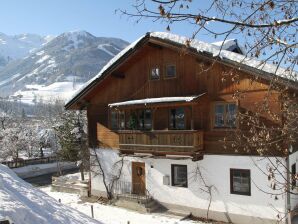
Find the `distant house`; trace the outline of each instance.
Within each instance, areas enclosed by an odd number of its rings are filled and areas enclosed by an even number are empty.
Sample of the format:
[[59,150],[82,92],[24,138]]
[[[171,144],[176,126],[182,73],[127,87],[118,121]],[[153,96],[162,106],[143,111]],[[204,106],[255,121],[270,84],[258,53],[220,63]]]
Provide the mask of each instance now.
[[[266,173],[261,172],[268,167],[268,159],[279,158],[286,165],[286,159],[274,151],[262,156],[255,152],[236,152],[233,148],[225,147],[223,139],[242,126],[236,120],[237,111],[241,108],[254,113],[254,103],[263,98],[267,92],[269,81],[273,76],[282,76],[286,71],[279,69],[275,75],[271,74],[276,70],[275,66],[267,64],[258,69],[259,62],[253,59],[245,60],[244,51],[235,40],[225,42],[220,53],[221,43],[209,44],[194,40],[187,44],[187,38],[172,34],[159,32],[153,32],[145,35],[130,45],[116,56],[65,105],[67,109],[79,109],[88,110],[89,142],[91,148],[96,148],[108,176],[115,168],[114,163],[125,157],[121,176],[116,184],[117,194],[144,196],[149,195],[168,209],[205,217],[210,198],[207,186],[211,186],[212,196],[210,207],[209,218],[236,223],[276,223],[278,211],[282,212],[297,205],[298,198],[282,194],[277,201],[272,195]],[[93,195],[106,195],[102,177],[94,174],[91,180],[91,189]],[[223,71],[235,68],[240,77],[237,83],[228,78],[223,82]],[[289,166],[296,170],[297,153],[292,153],[289,157]],[[272,98],[272,107],[279,111],[278,92]],[[245,97],[237,100],[232,96],[238,90],[245,92]],[[297,92],[297,82],[293,81],[290,87]],[[249,77],[258,75],[257,81],[250,82]]]

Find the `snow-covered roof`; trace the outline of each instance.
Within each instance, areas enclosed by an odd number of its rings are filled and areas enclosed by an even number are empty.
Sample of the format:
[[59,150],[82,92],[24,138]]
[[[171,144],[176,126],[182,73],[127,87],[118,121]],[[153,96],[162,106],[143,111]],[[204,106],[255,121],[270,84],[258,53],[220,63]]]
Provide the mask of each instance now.
[[224,50],[235,52],[235,50],[237,50],[241,52],[239,53],[244,55],[246,53],[245,48],[240,45],[237,40],[238,39],[228,39],[228,40],[216,42],[213,42],[212,45],[214,45],[218,47],[221,47],[223,51]]
[[[222,49],[215,44],[207,43],[194,39],[189,42],[189,47],[196,50],[199,53],[204,53],[213,57],[218,57],[222,60],[229,63],[234,63],[241,65],[245,65],[247,69],[254,69],[254,72],[261,71],[272,75],[276,75],[283,78],[293,81],[297,82],[298,76],[296,72],[291,73],[285,69],[256,59],[250,58],[246,56],[226,50]],[[130,51],[134,49],[144,38],[149,37],[170,42],[174,44],[185,45],[190,39],[186,37],[166,32],[151,32],[144,35],[129,45],[124,49],[120,52],[105,65],[98,74],[91,79],[76,92],[70,99],[66,104],[67,108],[72,102],[75,99],[82,93],[90,87],[95,81],[100,79],[102,75],[122,58],[126,54]],[[233,43],[231,41],[225,44],[228,45]]]
[[190,102],[205,94],[205,93],[202,94],[194,96],[175,97],[168,97],[154,98],[150,98],[134,100],[127,101],[114,103],[107,105],[110,107],[128,106],[131,105],[141,105],[146,104],[144,105],[150,104],[165,103],[184,102]]
[[[190,47],[194,49],[199,53],[206,53],[210,54],[214,57],[218,57],[225,60],[226,59],[230,61],[242,64],[252,68],[256,69],[285,78],[295,81],[298,81],[297,73],[291,75],[286,69],[264,62],[256,59],[245,56],[240,54],[225,50],[220,50],[220,47],[212,44],[206,43],[195,39],[190,41]],[[169,33],[163,32],[154,32],[149,34],[150,36],[180,44],[185,44],[189,39],[189,38]]]

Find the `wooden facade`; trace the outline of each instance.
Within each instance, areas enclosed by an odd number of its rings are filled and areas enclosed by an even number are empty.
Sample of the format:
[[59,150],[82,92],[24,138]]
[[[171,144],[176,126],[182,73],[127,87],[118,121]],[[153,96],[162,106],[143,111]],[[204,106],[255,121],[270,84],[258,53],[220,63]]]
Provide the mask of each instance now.
[[[235,104],[237,110],[254,112],[256,106],[268,93],[268,85],[266,80],[260,79],[252,79],[253,74],[238,69],[230,65],[215,61],[203,55],[195,54],[184,47],[180,47],[150,38],[140,46],[123,61],[119,63],[89,91],[70,107],[77,108],[85,102],[87,110],[90,146],[118,149],[124,153],[150,153],[158,155],[194,155],[198,153],[213,154],[235,154],[234,150],[224,147],[223,139],[231,136],[234,130],[238,128],[245,128],[236,123],[234,127],[215,127],[215,104]],[[173,102],[148,104],[128,105],[110,108],[109,104],[140,99],[189,96],[203,95],[192,102]],[[128,128],[127,124],[131,113],[146,109],[151,111],[151,121],[150,129]],[[171,110],[174,108],[183,108],[184,113],[183,118],[185,123],[182,129],[170,128]],[[122,113],[124,125],[119,125],[118,129],[112,128],[112,111],[118,111]],[[270,108],[276,111],[280,111],[279,93],[275,92],[270,94],[271,100]],[[170,77],[166,76],[168,65],[175,66],[175,75]],[[159,79],[151,79],[152,68],[159,68]],[[237,92],[242,95],[235,98]],[[271,122],[269,117],[263,116]]]

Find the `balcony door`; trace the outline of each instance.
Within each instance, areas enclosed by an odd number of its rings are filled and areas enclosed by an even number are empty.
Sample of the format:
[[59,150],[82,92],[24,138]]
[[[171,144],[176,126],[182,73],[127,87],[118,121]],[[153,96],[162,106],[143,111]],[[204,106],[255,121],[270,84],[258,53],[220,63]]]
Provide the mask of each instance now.
[[145,195],[146,191],[145,172],[145,163],[139,162],[132,162],[132,193],[135,194],[141,195]]

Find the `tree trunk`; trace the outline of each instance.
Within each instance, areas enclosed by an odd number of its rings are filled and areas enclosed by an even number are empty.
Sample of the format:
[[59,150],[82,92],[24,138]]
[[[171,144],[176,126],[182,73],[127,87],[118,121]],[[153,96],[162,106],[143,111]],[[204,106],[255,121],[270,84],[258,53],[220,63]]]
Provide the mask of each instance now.
[[4,120],[1,120],[1,125],[3,130],[5,130]]
[[57,169],[58,176],[61,176],[62,174],[61,168],[58,158],[57,161],[57,165],[58,171]]
[[81,180],[84,181],[85,180],[84,175],[84,169],[83,164],[80,164]]
[[43,149],[44,148],[40,147],[40,155],[42,159],[44,156]]

